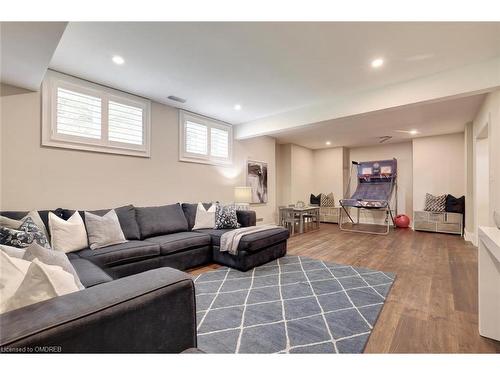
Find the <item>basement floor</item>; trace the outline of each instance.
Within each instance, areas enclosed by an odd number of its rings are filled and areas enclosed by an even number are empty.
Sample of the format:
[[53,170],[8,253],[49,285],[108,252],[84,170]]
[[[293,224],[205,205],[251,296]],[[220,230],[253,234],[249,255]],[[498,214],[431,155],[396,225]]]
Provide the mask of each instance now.
[[[500,353],[500,342],[481,337],[478,332],[478,309],[477,248],[458,236],[423,232],[415,232],[410,229],[399,229],[386,236],[341,232],[336,224],[321,224],[320,229],[293,236],[289,241],[288,255],[301,255],[333,262],[397,273],[397,278],[366,346],[365,353]],[[198,274],[219,267],[215,264],[192,270],[191,274]]]

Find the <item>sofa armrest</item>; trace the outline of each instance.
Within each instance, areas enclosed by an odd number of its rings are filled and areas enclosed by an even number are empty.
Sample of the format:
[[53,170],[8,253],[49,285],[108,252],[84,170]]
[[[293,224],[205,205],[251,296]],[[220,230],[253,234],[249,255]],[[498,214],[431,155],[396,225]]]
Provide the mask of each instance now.
[[236,211],[237,215],[238,223],[243,227],[255,226],[256,224],[256,213],[255,211],[243,210],[238,210]]
[[105,283],[77,292],[58,297],[0,315],[0,352],[35,352],[46,351],[84,353],[151,353],[155,352],[170,353],[177,353],[196,346],[196,314],[194,285],[190,276],[183,272],[169,268],[160,268]]

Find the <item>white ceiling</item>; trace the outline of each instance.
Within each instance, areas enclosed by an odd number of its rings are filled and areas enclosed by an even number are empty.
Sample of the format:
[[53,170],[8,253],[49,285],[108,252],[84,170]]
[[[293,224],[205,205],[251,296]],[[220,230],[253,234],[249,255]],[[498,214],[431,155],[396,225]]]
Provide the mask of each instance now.
[[64,31],[67,24],[66,22],[1,22],[0,27],[0,82],[20,87],[31,90],[39,90],[42,81],[47,69],[48,65]]
[[[281,143],[292,143],[313,149],[342,146],[349,147],[377,144],[380,136],[390,136],[394,138],[384,143],[395,143],[409,140],[414,137],[420,137],[454,133],[463,131],[467,122],[472,121],[484,99],[485,94],[477,95],[431,103],[419,104],[372,112],[367,114],[320,122],[273,135]],[[419,134],[415,136],[397,131],[398,130],[408,131],[413,130],[418,130]],[[331,145],[327,146],[325,141],[330,141]]]
[[[235,124],[247,122],[351,93],[386,86],[481,61],[500,55],[500,23],[201,23],[140,23],[106,22],[102,23],[69,23],[50,64],[50,68],[173,105],[166,97],[172,94],[187,99],[184,108]],[[386,63],[379,71],[370,68],[370,60],[380,56],[386,58]],[[114,65],[110,60],[114,54],[122,55],[126,62],[123,66]],[[238,102],[244,107],[239,113],[232,108]]]

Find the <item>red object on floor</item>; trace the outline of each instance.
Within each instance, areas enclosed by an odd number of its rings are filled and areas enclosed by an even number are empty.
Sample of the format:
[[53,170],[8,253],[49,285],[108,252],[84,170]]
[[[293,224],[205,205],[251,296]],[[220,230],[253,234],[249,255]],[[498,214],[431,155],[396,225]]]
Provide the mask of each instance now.
[[395,221],[396,226],[400,228],[408,228],[410,223],[410,221],[409,217],[403,214],[401,215],[396,216]]

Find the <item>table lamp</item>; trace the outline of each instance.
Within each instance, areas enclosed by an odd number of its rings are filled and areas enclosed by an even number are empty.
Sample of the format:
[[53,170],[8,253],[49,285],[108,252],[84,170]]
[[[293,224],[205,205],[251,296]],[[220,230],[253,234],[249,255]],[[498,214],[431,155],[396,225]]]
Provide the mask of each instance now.
[[253,188],[244,186],[245,187],[235,187],[234,190],[234,200],[236,208],[240,210],[247,210],[252,200],[252,189]]

